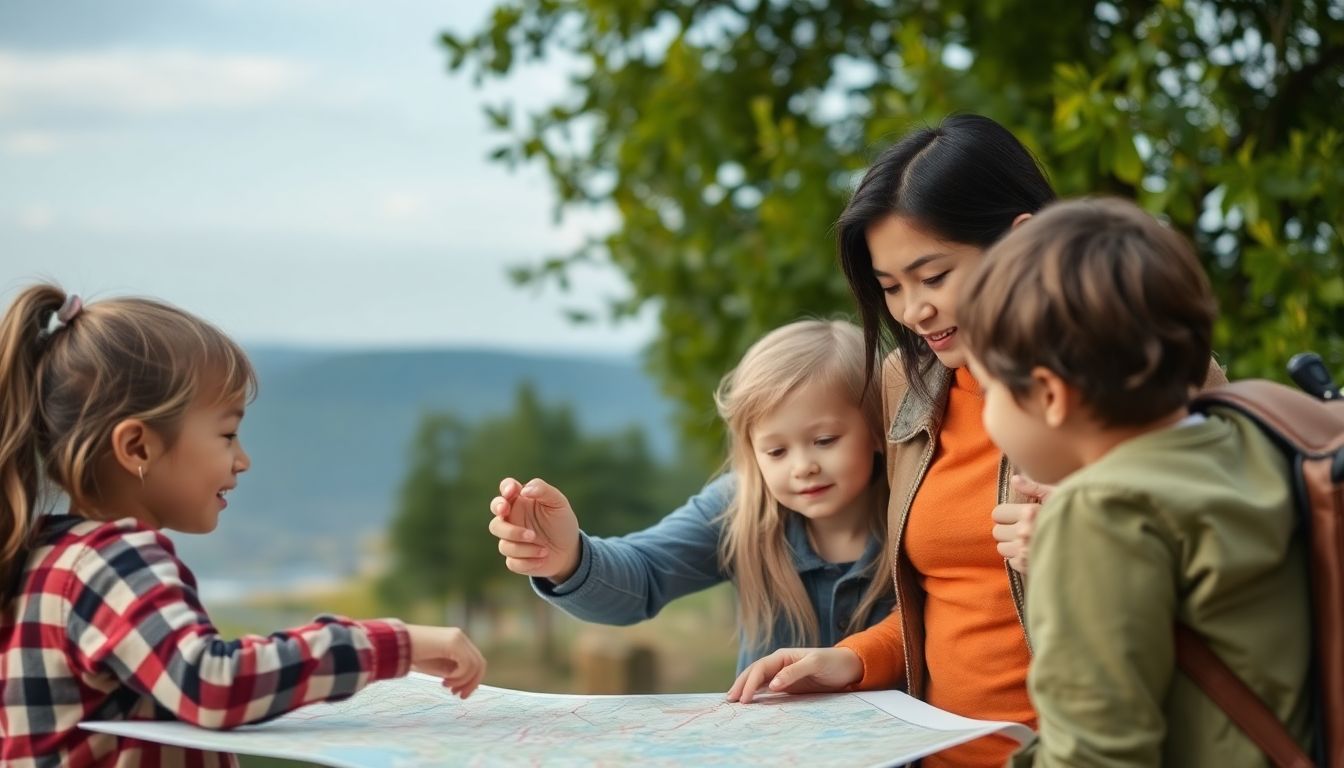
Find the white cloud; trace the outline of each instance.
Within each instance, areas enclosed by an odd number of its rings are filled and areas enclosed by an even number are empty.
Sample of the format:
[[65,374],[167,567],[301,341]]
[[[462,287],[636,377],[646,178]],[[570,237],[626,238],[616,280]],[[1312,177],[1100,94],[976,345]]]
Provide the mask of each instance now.
[[273,102],[304,84],[310,77],[308,65],[292,59],[260,55],[219,55],[186,50],[110,50],[84,53],[37,53],[0,51],[0,113],[18,113],[57,109],[93,110],[137,114],[206,109],[223,110],[246,108]]
[[419,217],[426,209],[426,201],[419,195],[404,193],[395,193],[385,197],[382,203],[382,211],[385,218],[394,221],[402,221]]
[[59,149],[66,143],[63,138],[52,133],[32,131],[9,132],[0,139],[0,146],[6,154],[15,155],[38,155],[51,153]]
[[50,229],[55,220],[55,215],[52,209],[43,205],[31,205],[20,210],[17,219],[17,224],[23,230],[31,232],[40,232]]

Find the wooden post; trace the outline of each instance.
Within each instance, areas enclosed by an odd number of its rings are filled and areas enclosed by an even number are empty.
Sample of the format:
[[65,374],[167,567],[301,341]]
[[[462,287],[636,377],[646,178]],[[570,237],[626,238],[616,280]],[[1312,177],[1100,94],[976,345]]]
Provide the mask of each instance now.
[[641,694],[658,692],[659,681],[657,653],[650,645],[600,632],[589,632],[580,636],[574,645],[573,656],[575,675],[580,694]]

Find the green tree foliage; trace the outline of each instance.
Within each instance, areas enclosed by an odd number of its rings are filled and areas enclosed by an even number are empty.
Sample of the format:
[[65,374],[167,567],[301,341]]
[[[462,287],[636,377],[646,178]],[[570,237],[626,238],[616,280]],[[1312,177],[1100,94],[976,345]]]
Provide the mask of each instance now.
[[390,529],[391,568],[382,585],[384,596],[394,603],[462,599],[470,617],[482,602],[491,584],[502,579],[522,580],[508,573],[497,550],[497,541],[488,533],[489,501],[497,494],[499,480],[511,476],[524,482],[537,475],[563,490],[580,516],[584,529],[599,536],[625,533],[653,522],[664,509],[660,491],[660,469],[653,460],[638,429],[602,436],[584,435],[569,407],[543,404],[529,384],[519,388],[512,412],[468,425],[451,414],[425,414],[412,442],[409,469],[401,489],[399,507]]
[[611,263],[629,279],[632,291],[609,306],[611,317],[623,318],[654,301],[661,328],[649,357],[667,392],[683,404],[683,426],[706,446],[718,446],[709,395],[718,376],[765,330],[800,316],[850,310],[851,303],[833,257],[832,225],[857,174],[894,135],[957,110],[984,113],[1007,125],[1043,159],[1060,194],[1112,193],[1134,197],[1194,238],[1213,278],[1223,311],[1215,345],[1234,376],[1280,376],[1291,353],[1313,347],[1344,375],[1344,260],[1339,227],[1344,204],[1344,3],[1339,0],[1106,0],[953,0],[868,3],[801,0],[517,0],[500,4],[481,30],[443,37],[452,71],[471,71],[482,85],[531,61],[574,68],[571,94],[537,111],[519,115],[508,103],[487,107],[487,114],[507,139],[494,156],[503,163],[543,163],[558,193],[562,213],[575,207],[613,205],[619,225],[578,250],[517,271],[521,281],[560,280],[574,262]]
[[454,416],[447,414],[425,414],[418,427],[410,450],[410,468],[400,490],[398,508],[389,529],[389,546],[394,564],[379,586],[384,598],[394,605],[403,606],[422,599],[441,601],[457,596],[469,600],[478,599],[486,584],[484,565],[479,536],[472,536],[465,523],[472,511],[470,501],[463,497],[462,457],[471,434],[470,428]]

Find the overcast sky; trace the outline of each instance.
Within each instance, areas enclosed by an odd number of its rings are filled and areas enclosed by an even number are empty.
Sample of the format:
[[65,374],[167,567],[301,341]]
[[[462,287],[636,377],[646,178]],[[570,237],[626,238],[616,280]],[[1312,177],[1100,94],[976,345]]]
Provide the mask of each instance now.
[[507,96],[526,103],[541,103],[565,92],[560,67],[538,68],[483,94],[464,76],[449,76],[437,38],[441,30],[475,30],[490,11],[488,0],[362,2],[358,0],[64,0],[0,3],[0,299],[7,304],[17,288],[35,277],[51,277],[84,295],[151,293],[207,317],[244,342],[379,346],[462,345],[574,351],[630,351],[651,338],[651,317],[621,328],[569,326],[558,312],[562,306],[600,307],[603,297],[621,292],[621,279],[606,271],[582,272],[570,296],[515,288],[503,274],[506,267],[563,251],[605,225],[600,216],[554,226],[550,189],[540,169],[511,172],[484,159],[499,141],[487,131],[480,105]]

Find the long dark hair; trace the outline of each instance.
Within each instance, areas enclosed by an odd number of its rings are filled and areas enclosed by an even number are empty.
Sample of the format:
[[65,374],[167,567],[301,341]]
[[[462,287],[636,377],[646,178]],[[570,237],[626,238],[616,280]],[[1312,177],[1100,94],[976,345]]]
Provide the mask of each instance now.
[[858,305],[864,333],[870,378],[877,355],[898,348],[909,385],[919,396],[930,397],[922,375],[937,359],[920,336],[902,325],[887,309],[884,294],[873,272],[866,231],[873,225],[892,214],[908,218],[927,231],[945,240],[987,248],[1009,231],[1015,218],[1023,213],[1035,213],[1056,197],[1038,160],[1011,132],[991,119],[977,115],[965,114],[947,117],[938,127],[915,129],[879,155],[863,177],[837,223],[839,260]]

